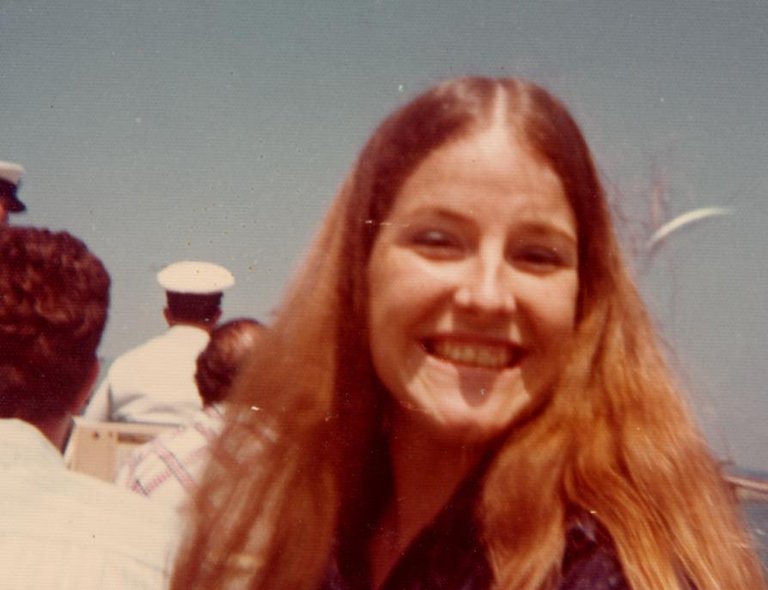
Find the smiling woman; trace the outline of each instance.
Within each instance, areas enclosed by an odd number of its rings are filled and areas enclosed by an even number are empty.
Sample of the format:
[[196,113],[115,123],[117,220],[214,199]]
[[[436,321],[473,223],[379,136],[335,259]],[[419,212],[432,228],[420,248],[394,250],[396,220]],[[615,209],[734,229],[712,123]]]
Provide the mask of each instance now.
[[[513,79],[465,78],[440,84],[395,112],[375,131],[341,190],[304,268],[287,296],[259,354],[237,386],[226,428],[195,501],[193,522],[174,577],[174,587],[353,590],[464,589],[755,589],[765,587],[759,564],[716,465],[703,443],[664,363],[643,306],[621,260],[602,189],[584,138],[563,105],[539,87]],[[279,435],[267,450],[260,435],[267,420]]]
[[[496,122],[487,130],[438,149],[425,160],[405,182],[374,245],[368,267],[370,347],[375,372],[394,400],[390,433],[400,432],[398,426],[413,419],[436,425],[441,441],[475,447],[481,455],[488,442],[503,432],[521,411],[536,407],[559,371],[559,358],[573,331],[578,287],[576,222],[558,178]],[[393,436],[412,455],[418,443]]]

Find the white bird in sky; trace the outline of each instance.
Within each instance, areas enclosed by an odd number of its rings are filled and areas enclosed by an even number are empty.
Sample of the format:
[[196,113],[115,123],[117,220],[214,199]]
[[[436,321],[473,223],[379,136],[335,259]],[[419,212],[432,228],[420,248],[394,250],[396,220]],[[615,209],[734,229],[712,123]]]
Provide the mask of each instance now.
[[651,257],[661,244],[673,233],[700,221],[711,218],[730,214],[732,211],[727,208],[713,206],[694,209],[683,213],[677,216],[660,226],[652,235],[645,245],[649,255]]

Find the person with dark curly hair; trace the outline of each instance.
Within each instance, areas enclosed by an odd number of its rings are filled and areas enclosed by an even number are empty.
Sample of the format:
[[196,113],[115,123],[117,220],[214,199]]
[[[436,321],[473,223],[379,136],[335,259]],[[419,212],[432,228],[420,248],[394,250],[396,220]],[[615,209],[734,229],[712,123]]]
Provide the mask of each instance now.
[[11,226],[0,229],[0,474],[0,505],[4,506],[0,526],[0,555],[6,567],[2,567],[3,588],[56,589],[64,579],[71,588],[162,587],[166,582],[176,527],[174,515],[137,496],[86,475],[67,471],[61,455],[71,429],[73,417],[81,411],[98,373],[97,351],[108,314],[110,276],[101,261],[78,239],[66,232]]

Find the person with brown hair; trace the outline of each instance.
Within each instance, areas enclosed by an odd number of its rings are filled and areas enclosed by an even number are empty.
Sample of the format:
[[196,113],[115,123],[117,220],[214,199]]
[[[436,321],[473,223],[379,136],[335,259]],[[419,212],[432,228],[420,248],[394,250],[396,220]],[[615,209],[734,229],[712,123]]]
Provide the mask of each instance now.
[[153,439],[134,450],[117,475],[115,483],[178,509],[183,507],[197,487],[197,483],[208,459],[210,447],[221,432],[226,399],[243,362],[256,348],[266,327],[256,320],[248,318],[236,318],[215,328],[207,345],[197,358],[195,380],[204,407],[195,414],[189,424],[162,433]]
[[[642,589],[752,590],[766,587],[762,572],[734,502],[667,366],[649,317],[623,262],[600,179],[581,131],[564,106],[541,87],[521,80],[472,77],[441,82],[387,117],[370,138],[336,199],[305,264],[281,306],[263,346],[236,387],[225,431],[196,498],[196,512],[173,577],[173,588],[348,589]],[[264,449],[259,435],[268,419],[277,439]]]

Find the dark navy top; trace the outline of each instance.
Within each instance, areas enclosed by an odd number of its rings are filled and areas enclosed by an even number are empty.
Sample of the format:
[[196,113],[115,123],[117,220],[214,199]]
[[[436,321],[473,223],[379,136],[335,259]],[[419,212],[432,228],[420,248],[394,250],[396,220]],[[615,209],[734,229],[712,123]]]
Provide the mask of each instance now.
[[[464,485],[433,522],[418,535],[391,571],[380,590],[486,590],[492,586],[493,577],[480,531],[474,516],[474,508],[478,485]],[[624,576],[613,543],[607,533],[589,513],[580,510],[568,521],[559,590],[629,590]],[[342,563],[343,556],[338,555],[329,568],[321,590],[370,590],[371,586],[366,563]]]

